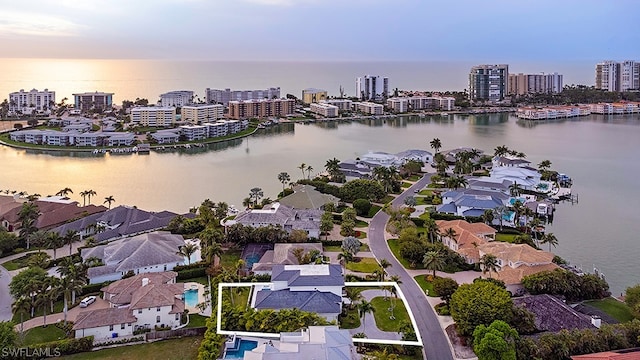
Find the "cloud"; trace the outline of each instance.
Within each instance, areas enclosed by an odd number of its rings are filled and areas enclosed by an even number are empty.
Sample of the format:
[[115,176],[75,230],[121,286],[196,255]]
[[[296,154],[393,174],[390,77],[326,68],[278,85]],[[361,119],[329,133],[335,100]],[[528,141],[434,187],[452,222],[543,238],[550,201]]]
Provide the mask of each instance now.
[[286,6],[299,5],[303,3],[307,3],[316,2],[313,0],[243,0],[252,3],[261,5],[274,6]]
[[17,12],[3,11],[0,15],[0,35],[18,35],[41,36],[72,36],[76,35],[81,26],[65,19],[53,16],[40,14],[32,14]]

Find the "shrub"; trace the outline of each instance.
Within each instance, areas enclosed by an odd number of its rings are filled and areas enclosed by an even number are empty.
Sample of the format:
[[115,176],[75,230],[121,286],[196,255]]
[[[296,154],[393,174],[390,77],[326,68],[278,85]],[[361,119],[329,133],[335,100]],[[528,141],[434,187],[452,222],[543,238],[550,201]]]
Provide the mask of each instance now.
[[448,305],[445,303],[436,304],[434,308],[437,314],[443,316],[449,316],[451,315],[450,312]]
[[177,276],[177,280],[182,280],[189,279],[197,277],[201,277],[206,275],[206,269],[205,267],[202,267],[198,268],[179,271]]
[[358,216],[363,216],[368,213],[371,208],[371,203],[369,200],[360,198],[360,199],[355,200],[353,203],[353,208],[355,209]]
[[[145,336],[137,336],[135,337],[129,338],[116,340],[112,340],[97,344],[93,347],[105,346],[116,345],[145,341],[146,340]],[[146,332],[151,331],[148,329],[143,329],[148,331],[143,331]],[[136,335],[136,333],[134,330],[134,335]]]
[[56,341],[33,345],[28,347],[28,353],[32,354],[37,352],[38,353],[43,353],[47,349],[56,349],[59,351],[59,355],[66,355],[90,351],[93,346],[93,336],[86,337],[75,339],[65,339]]
[[179,265],[174,267],[172,271],[179,272],[183,270],[188,270],[201,268],[206,266],[207,265],[202,262],[198,262],[188,265]]

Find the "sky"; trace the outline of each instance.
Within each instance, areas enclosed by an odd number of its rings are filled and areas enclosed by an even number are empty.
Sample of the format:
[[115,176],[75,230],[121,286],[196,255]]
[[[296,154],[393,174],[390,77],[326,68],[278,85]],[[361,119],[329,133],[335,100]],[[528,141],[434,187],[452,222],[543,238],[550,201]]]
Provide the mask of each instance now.
[[501,0],[157,0],[0,0],[0,57],[69,58],[138,58],[148,59],[342,61],[385,60],[505,62],[523,60],[534,61],[553,57],[558,60],[640,59],[640,22],[637,16],[638,0],[547,0],[525,1]]

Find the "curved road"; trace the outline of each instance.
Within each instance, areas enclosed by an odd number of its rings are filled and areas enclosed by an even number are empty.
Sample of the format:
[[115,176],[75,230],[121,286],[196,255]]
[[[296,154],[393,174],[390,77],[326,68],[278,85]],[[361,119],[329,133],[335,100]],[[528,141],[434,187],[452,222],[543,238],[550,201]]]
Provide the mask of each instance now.
[[[422,290],[415,282],[405,269],[397,260],[389,249],[384,236],[386,224],[390,217],[384,211],[379,211],[371,220],[369,228],[369,247],[378,260],[386,259],[393,265],[386,270],[390,276],[398,275],[404,282],[399,286],[405,295],[416,320],[423,344],[423,353],[426,359],[433,360],[440,360],[453,359],[452,352],[446,335],[442,329],[435,313],[427,301]],[[399,206],[404,204],[404,200],[408,195],[413,195],[415,190],[420,190],[430,183],[431,173],[426,175],[392,201],[391,206]]]

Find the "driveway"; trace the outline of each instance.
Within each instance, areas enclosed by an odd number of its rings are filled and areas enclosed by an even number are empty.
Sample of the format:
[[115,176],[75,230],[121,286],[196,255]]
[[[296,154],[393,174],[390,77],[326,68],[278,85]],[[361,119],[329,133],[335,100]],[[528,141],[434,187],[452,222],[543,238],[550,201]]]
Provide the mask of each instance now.
[[[64,312],[47,315],[45,324],[43,316],[36,317],[32,319],[26,320],[23,325],[25,331],[32,328],[40,326],[54,324],[64,320]],[[69,309],[67,313],[67,320],[70,321],[75,322],[76,318],[81,312],[109,308],[110,306],[108,302],[98,297],[95,302],[87,307],[82,309],[79,305],[73,308]],[[15,328],[18,332],[20,329],[20,324],[18,323]]]
[[12,317],[12,313],[11,308],[13,301],[13,299],[9,291],[9,284],[11,281],[11,277],[8,271],[4,267],[0,266],[0,321],[9,321]]
[[[397,275],[404,281],[400,286],[415,317],[424,347],[423,354],[425,359],[434,360],[440,360],[453,359],[452,350],[448,339],[440,324],[434,311],[427,301],[425,295],[409,274],[393,255],[389,249],[385,239],[385,230],[386,224],[389,219],[389,215],[380,210],[372,219],[370,223],[368,236],[371,250],[379,260],[385,258],[393,265],[386,270],[390,276]],[[391,202],[391,206],[401,206],[407,196],[415,194],[415,190],[420,190],[430,183],[431,174],[425,174],[425,176],[403,192]]]
[[[368,339],[393,340],[402,340],[402,336],[400,333],[394,332],[383,331],[378,328],[376,324],[374,315],[371,313],[366,313],[364,317],[364,321],[361,321],[361,326],[355,329],[350,329],[349,332],[353,335],[359,333],[365,333]],[[386,296],[382,290],[365,290],[361,292],[362,297],[370,302],[373,298],[381,296]]]

